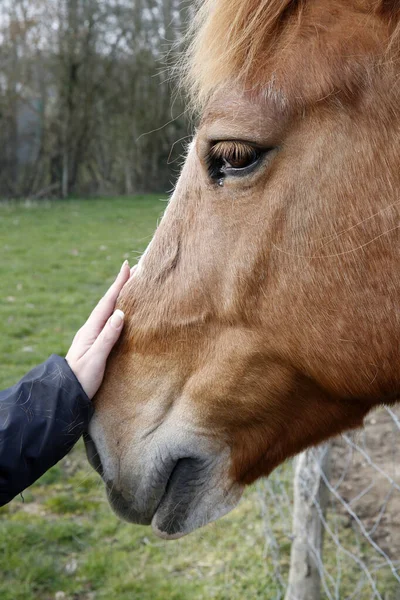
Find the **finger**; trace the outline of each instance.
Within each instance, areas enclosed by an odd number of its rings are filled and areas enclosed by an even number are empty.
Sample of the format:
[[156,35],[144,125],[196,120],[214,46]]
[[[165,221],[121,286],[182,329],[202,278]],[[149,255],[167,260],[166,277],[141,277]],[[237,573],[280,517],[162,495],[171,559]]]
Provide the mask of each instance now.
[[138,265],[134,265],[130,270],[130,277],[132,277],[137,269]]
[[88,336],[93,337],[97,337],[103,328],[107,320],[114,310],[116,301],[123,287],[130,277],[130,268],[127,260],[125,261],[122,266],[117,278],[97,305],[92,312],[83,328],[82,329],[87,332]]
[[120,336],[124,322],[124,313],[120,310],[116,310],[108,320],[102,331],[86,354],[85,358],[89,361],[92,361],[98,365],[104,365],[112,348]]

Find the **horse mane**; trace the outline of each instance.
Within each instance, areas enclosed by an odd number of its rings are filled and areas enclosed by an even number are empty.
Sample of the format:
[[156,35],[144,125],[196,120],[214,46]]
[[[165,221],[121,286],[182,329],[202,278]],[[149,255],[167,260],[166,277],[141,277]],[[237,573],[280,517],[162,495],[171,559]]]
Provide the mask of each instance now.
[[[266,83],[261,80],[267,58],[276,50],[279,37],[279,50],[284,52],[301,34],[301,30],[308,9],[320,6],[320,15],[325,16],[327,12],[333,15],[343,9],[348,9],[349,1],[311,2],[307,0],[198,0],[198,9],[189,31],[190,42],[186,51],[182,64],[184,86],[188,91],[194,109],[200,110],[215,90],[226,82],[244,81],[250,85]],[[392,47],[394,38],[398,42],[400,35],[400,0],[359,0],[354,3],[356,9],[365,14],[372,13],[377,14],[393,23],[393,36],[387,40]],[[326,31],[326,24],[310,20],[310,29]]]
[[189,32],[190,43],[184,61],[184,80],[194,105],[201,106],[215,86],[229,79],[242,80],[249,76],[260,56],[267,48],[273,44],[286,16],[298,10],[300,17],[302,0],[198,0],[198,10]]

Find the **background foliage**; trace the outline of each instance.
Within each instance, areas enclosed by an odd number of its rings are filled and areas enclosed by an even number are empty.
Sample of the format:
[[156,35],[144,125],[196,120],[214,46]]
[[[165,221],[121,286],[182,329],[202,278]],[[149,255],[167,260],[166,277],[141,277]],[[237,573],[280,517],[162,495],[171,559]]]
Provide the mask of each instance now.
[[3,0],[0,4],[0,197],[40,197],[88,194],[127,194],[170,189],[174,178],[174,167],[167,164],[175,161],[183,148],[180,144],[172,145],[188,134],[188,127],[179,98],[174,99],[166,63],[174,63],[191,10],[190,3],[176,0],[28,0]]

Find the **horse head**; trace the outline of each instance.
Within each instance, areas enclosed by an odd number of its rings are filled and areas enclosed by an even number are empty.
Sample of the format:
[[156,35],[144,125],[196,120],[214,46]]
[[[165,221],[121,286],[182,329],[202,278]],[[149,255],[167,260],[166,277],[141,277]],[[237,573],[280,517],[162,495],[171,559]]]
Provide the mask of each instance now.
[[96,409],[87,440],[89,457],[102,474],[113,510],[130,522],[150,524],[161,537],[179,537],[227,512],[237,503],[245,485],[265,475],[287,458],[346,429],[358,427],[372,406],[397,399],[400,381],[400,220],[398,11],[395,1],[341,0],[207,0],[194,23],[195,35],[188,53],[186,74],[195,107],[202,113],[180,177],[160,225],[118,303],[127,316],[124,334],[109,361],[105,381],[95,400]]

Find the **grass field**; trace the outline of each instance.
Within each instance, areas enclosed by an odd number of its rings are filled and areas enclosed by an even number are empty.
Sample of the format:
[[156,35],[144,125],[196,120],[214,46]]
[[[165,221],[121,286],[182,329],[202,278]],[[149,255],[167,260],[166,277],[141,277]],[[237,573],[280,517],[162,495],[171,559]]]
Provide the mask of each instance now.
[[[238,509],[217,523],[177,542],[164,542],[155,537],[149,528],[128,525],[116,519],[106,502],[100,480],[87,465],[81,444],[23,495],[25,502],[19,497],[0,511],[0,600],[45,600],[57,598],[80,600],[186,600],[275,598],[276,586],[267,574],[262,521],[255,491],[250,490]],[[31,367],[47,358],[50,353],[65,354],[73,335],[113,278],[126,257],[133,265],[137,256],[146,246],[166,204],[155,197],[147,196],[124,199],[58,202],[33,206],[8,204],[0,206],[0,389],[12,384]]]

